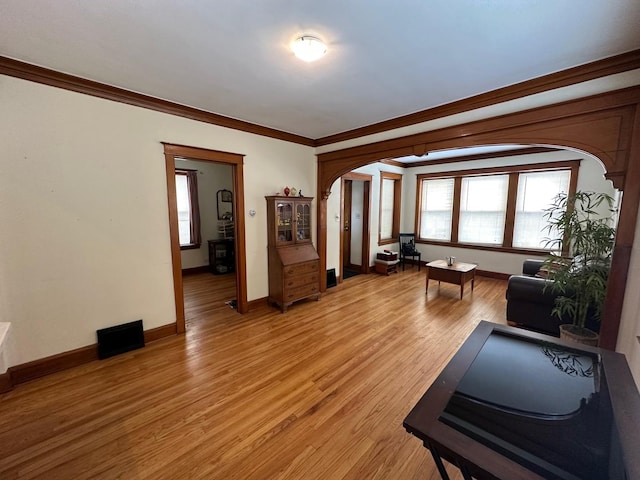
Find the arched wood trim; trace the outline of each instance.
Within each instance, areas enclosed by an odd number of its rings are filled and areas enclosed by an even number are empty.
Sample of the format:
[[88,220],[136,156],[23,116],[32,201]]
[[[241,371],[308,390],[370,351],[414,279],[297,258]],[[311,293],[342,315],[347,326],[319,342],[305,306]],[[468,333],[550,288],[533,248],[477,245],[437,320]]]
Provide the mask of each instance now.
[[609,285],[601,329],[601,347],[615,349],[619,327],[640,199],[640,129],[638,114],[640,101],[640,86],[621,90],[492,118],[330,152],[318,155],[318,242],[321,267],[326,271],[326,247],[327,243],[326,204],[332,183],[342,175],[358,167],[389,158],[412,155],[417,151],[430,151],[454,148],[508,143],[545,146],[569,147],[590,153],[601,160],[605,169],[605,176],[613,182],[616,188],[624,190]]
[[194,147],[172,144],[163,142],[166,168],[168,206],[169,210],[169,220],[176,315],[176,325],[178,334],[185,332],[185,321],[181,261],[178,231],[178,221],[176,205],[176,196],[174,175],[176,158],[224,163],[232,166],[232,177],[234,192],[233,215],[236,222],[235,253],[237,278],[236,287],[238,312],[243,313],[248,312],[247,292],[246,259],[244,214],[244,206],[243,155]]

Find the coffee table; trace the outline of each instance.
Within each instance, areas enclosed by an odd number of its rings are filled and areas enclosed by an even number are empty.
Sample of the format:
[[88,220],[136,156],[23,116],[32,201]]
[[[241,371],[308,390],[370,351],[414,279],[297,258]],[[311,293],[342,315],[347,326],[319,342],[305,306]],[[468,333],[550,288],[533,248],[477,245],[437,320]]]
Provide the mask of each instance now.
[[465,283],[471,280],[471,286],[473,291],[475,280],[475,274],[476,264],[457,262],[450,266],[443,260],[436,260],[426,264],[426,290],[427,292],[430,279],[453,284],[460,285],[460,300],[463,296]]

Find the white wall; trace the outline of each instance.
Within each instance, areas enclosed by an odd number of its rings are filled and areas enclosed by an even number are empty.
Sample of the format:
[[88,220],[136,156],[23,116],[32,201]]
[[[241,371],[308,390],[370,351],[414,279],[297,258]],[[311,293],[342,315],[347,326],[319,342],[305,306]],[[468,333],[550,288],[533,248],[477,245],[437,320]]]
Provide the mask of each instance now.
[[639,213],[635,233],[634,243],[632,248],[625,299],[622,312],[621,322],[616,350],[625,354],[635,380],[637,386],[640,390],[640,295],[637,294],[640,292],[640,211]]
[[362,263],[363,220],[364,210],[363,211],[364,195],[364,181],[353,180],[352,185],[352,207],[350,223],[351,230],[350,261],[352,265],[361,265]]
[[175,163],[176,167],[198,171],[198,196],[201,224],[201,233],[202,243],[199,249],[181,250],[182,269],[191,268],[208,265],[208,244],[207,240],[221,238],[218,232],[217,199],[217,191],[224,189],[233,191],[232,172],[231,165],[211,162],[176,159]]
[[341,275],[340,268],[340,246],[341,224],[342,215],[341,206],[341,179],[339,178],[331,186],[331,193],[327,201],[327,249],[326,254],[327,270],[335,269],[337,277]]
[[143,318],[146,330],[175,322],[164,155],[160,141],[244,154],[245,209],[258,211],[254,218],[245,214],[247,263],[248,300],[262,298],[268,295],[266,219],[265,195],[272,195],[288,184],[311,194],[316,187],[316,159],[312,148],[220,127],[0,75],[0,143],[2,150],[0,163],[0,318],[11,323],[13,349],[8,361],[10,366],[96,343],[95,329]]

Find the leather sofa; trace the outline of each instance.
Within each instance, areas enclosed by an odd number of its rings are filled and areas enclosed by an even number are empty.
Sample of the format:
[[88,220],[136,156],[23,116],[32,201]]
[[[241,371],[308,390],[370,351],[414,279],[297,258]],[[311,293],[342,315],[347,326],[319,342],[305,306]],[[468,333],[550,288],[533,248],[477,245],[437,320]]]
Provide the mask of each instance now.
[[[512,275],[508,281],[506,295],[507,302],[506,317],[509,325],[555,336],[560,336],[559,324],[571,323],[571,319],[560,319],[552,312],[554,305],[555,299],[559,294],[554,292],[550,286],[545,289],[545,285],[550,281],[536,276],[543,264],[543,260],[526,260],[523,264],[523,275]],[[595,332],[599,332],[599,323],[589,315],[586,322],[585,326]]]

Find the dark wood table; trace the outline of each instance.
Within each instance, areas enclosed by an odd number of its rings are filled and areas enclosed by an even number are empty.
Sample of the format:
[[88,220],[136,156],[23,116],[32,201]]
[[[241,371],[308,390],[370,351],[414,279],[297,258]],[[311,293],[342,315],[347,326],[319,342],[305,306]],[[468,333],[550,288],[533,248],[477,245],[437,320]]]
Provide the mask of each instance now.
[[436,260],[426,264],[426,286],[425,291],[428,291],[429,280],[435,280],[453,284],[460,286],[460,300],[463,296],[465,283],[471,280],[472,291],[473,291],[475,280],[475,274],[476,264],[457,262],[452,265],[448,265],[446,261],[442,260]]
[[623,354],[562,341],[557,338],[482,321],[404,420],[404,428],[421,440],[430,451],[443,479],[448,479],[442,459],[457,465],[465,479],[640,479],[640,397]]

